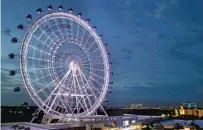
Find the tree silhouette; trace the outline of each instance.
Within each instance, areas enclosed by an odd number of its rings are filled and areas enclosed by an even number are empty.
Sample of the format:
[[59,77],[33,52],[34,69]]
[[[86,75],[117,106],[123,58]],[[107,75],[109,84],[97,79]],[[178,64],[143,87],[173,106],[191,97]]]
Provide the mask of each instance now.
[[183,129],[183,126],[178,123],[175,123],[174,128],[174,130],[178,130]]
[[192,121],[189,125],[189,126],[191,129],[192,130],[199,130],[200,128],[201,127],[197,124],[193,122]]

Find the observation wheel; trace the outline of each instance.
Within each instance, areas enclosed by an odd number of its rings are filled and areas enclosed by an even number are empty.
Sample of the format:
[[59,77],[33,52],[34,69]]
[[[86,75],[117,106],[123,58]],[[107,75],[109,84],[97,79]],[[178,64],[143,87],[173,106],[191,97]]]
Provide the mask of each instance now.
[[83,20],[80,15],[74,15],[71,10],[68,12],[54,12],[43,15],[29,26],[24,36],[22,43],[20,54],[20,70],[24,84],[28,92],[32,99],[39,107],[42,110],[46,113],[57,117],[58,118],[84,117],[93,114],[101,105],[104,100],[106,93],[107,95],[109,80],[109,66],[108,55],[106,51],[105,46],[102,42],[101,37],[96,32],[95,27],[92,27],[88,24],[89,20]]

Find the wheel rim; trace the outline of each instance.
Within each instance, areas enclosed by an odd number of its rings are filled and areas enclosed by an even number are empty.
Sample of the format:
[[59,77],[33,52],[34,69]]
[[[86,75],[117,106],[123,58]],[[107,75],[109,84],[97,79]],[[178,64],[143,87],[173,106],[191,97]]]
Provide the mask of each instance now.
[[[28,92],[31,97],[36,104],[45,112],[51,114],[61,115],[63,114],[69,117],[74,116],[89,115],[93,113],[101,104],[107,92],[109,80],[109,66],[107,54],[102,42],[100,38],[92,28],[83,20],[72,14],[66,13],[56,13],[48,14],[35,21],[32,25],[27,31],[24,38],[21,49],[20,60],[20,67],[23,81]],[[50,101],[44,102],[44,101],[48,95],[50,89],[50,94],[51,92],[50,86],[46,88],[46,94],[42,95],[45,90],[44,86],[48,85],[51,81],[55,81],[51,85],[53,89],[57,87],[57,85],[61,87],[64,83],[59,84],[63,78],[70,69],[70,75],[72,75],[72,80],[67,80],[70,82],[65,82],[65,86],[71,82],[73,83],[73,87],[67,87],[72,90],[74,85],[75,86],[75,94],[70,91],[73,97],[81,96],[81,99],[75,98],[75,103],[80,102],[83,98],[86,93],[86,100],[88,100],[88,93],[91,97],[94,93],[98,93],[91,99],[90,97],[89,105],[85,104],[86,101],[84,100],[81,106],[84,112],[76,113],[70,111],[56,110],[52,101],[55,96],[60,103],[61,101],[60,105],[63,105],[61,100],[66,100],[60,97],[64,97],[64,92],[67,96],[68,89],[66,89],[66,94],[64,91],[59,93],[60,98],[56,95],[50,98]],[[58,24],[56,27],[52,27],[48,30],[45,26],[48,20],[50,25],[54,24],[54,20],[57,24],[56,20],[60,21],[63,25]],[[68,51],[62,50],[66,47],[70,47]],[[79,27],[82,27],[84,30],[80,33]],[[53,33],[50,32],[58,29],[60,31]],[[96,85],[96,90],[91,90],[90,87],[95,87]],[[79,87],[84,86],[82,93]],[[64,107],[70,110],[72,109],[67,107],[67,103]],[[38,43],[37,45],[34,41],[35,38]],[[58,60],[56,56],[62,56]],[[67,33],[72,29],[71,34]],[[89,92],[85,92],[85,88],[89,91]],[[98,88],[99,84],[101,84],[99,90]],[[63,70],[60,66],[64,66]],[[85,63],[88,65],[81,65]],[[73,104],[69,106],[74,106],[74,102]],[[88,34],[84,34],[85,31]],[[61,69],[59,71],[57,67]],[[43,77],[47,79],[45,81]],[[42,79],[43,78],[43,81],[39,81]],[[59,65],[56,63],[59,62]],[[65,54],[65,52],[69,54]]]

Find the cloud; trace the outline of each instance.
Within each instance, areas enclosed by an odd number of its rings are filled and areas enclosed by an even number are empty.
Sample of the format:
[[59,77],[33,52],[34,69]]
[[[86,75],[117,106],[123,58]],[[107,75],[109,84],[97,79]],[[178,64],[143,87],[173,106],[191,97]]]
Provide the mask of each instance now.
[[19,20],[23,20],[23,17],[17,16],[13,18],[16,18],[14,19],[21,21]]
[[126,48],[122,48],[121,51],[126,54],[128,55],[132,55],[133,53],[134,52],[130,49]]
[[179,5],[179,0],[169,0],[171,1],[165,0],[160,0],[162,1],[157,2],[159,1],[154,1],[156,2],[152,3],[148,10],[146,10],[145,14],[148,16],[150,16],[156,19],[156,20],[167,19],[168,16],[166,15],[169,13],[173,10],[177,9]]
[[[8,64],[7,68],[1,68],[1,87],[2,103],[4,105],[18,105],[22,103],[22,102],[26,100],[27,102],[29,99],[29,103],[33,103],[32,102],[29,97],[27,92],[24,88],[21,78],[21,76],[19,72],[17,72],[15,76],[9,76],[9,70],[11,69],[9,69],[11,65]],[[20,87],[20,91],[19,92],[15,92],[13,91],[15,87]],[[13,100],[14,98],[15,100],[15,101]]]
[[15,73],[17,74],[14,76],[9,76],[9,70],[11,69],[5,68],[1,68],[1,89],[4,91],[12,91],[14,87],[21,86],[22,86],[22,84],[21,77],[19,73]]
[[114,88],[117,90],[133,91],[137,91],[137,89],[144,89],[155,88],[159,88],[160,86],[160,85],[154,82],[144,81],[139,81],[141,82],[137,81],[137,82],[129,80],[122,80],[121,82],[117,82],[114,84]]
[[1,32],[2,34],[7,36],[11,36],[11,29],[9,28],[4,28],[6,29],[2,29]]
[[[177,38],[176,43],[169,51],[170,56],[175,59],[185,61],[194,66],[194,68],[198,70],[198,72],[200,72],[203,76],[203,62],[202,55],[197,53],[196,54],[198,48],[196,47],[203,48],[203,45],[202,47],[201,42],[195,41],[193,41],[187,38],[188,39],[182,40],[178,40]],[[185,50],[189,48],[194,52],[190,53],[189,52]]]
[[156,4],[157,8],[152,12],[153,17],[156,19],[162,19],[164,16],[164,12],[167,7],[167,5],[163,4],[157,4],[159,3]]
[[133,51],[130,49],[126,48],[122,48],[120,51],[122,52],[122,57],[121,58],[128,61],[131,61],[131,59],[133,56]]
[[13,92],[13,89],[15,88],[11,87],[1,87],[1,91],[2,93],[7,92]]
[[117,71],[119,66],[120,66],[121,63],[118,57],[112,57],[111,59],[110,57],[110,62],[112,62],[112,66],[110,66],[113,72],[116,72]]
[[152,3],[151,7],[147,10],[146,10],[145,14],[148,16],[152,17],[156,19],[160,19],[163,18],[163,14],[167,6],[164,4],[159,3],[155,2],[153,3]]
[[3,90],[9,90],[13,91],[13,87],[3,87]]
[[[189,29],[191,29],[191,31],[197,33],[202,34],[203,32],[203,26],[195,24],[192,25],[194,26],[189,26]],[[201,38],[202,38],[202,37],[201,36]]]

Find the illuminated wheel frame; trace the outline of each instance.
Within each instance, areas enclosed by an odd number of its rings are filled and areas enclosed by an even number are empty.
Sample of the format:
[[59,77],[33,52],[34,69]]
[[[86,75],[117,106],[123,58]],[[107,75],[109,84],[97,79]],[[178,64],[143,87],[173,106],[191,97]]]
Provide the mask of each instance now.
[[95,30],[83,19],[71,13],[59,12],[55,12],[44,15],[34,22],[26,31],[22,44],[20,54],[20,69],[23,81],[26,88],[33,101],[46,113],[60,118],[65,117],[69,118],[74,117],[82,117],[93,114],[102,103],[108,90],[109,78],[109,65],[107,53],[100,36],[98,36]]

